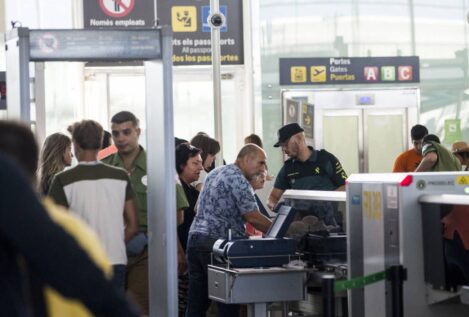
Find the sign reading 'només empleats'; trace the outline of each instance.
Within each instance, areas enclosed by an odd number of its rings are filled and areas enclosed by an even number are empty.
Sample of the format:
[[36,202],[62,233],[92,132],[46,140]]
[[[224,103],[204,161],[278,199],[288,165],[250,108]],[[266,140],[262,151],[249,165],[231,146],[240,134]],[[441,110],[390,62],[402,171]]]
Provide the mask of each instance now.
[[102,29],[117,28],[145,28],[154,27],[156,22],[155,13],[155,4],[153,0],[83,0],[84,28]]

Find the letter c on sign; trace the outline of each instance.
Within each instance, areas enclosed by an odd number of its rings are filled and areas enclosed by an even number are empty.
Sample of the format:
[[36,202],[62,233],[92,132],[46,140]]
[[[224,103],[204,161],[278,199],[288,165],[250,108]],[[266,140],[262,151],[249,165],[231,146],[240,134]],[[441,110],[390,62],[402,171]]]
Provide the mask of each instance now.
[[412,70],[412,66],[399,66],[398,69],[398,80],[401,81],[411,81],[413,76]]

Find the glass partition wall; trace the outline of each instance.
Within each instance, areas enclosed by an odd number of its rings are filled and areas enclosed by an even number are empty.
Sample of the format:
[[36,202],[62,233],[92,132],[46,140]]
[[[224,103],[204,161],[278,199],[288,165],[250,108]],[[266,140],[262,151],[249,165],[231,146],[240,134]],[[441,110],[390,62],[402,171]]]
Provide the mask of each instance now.
[[[415,55],[420,57],[420,87],[421,97],[419,122],[426,125],[431,133],[437,134],[446,144],[451,140],[445,136],[445,120],[456,119],[460,121],[462,139],[469,141],[468,25],[466,18],[468,3],[462,0],[406,0],[384,1],[340,0],[330,1],[287,0],[259,0],[260,27],[259,31],[262,78],[262,110],[263,134],[271,165],[270,171],[275,174],[281,166],[282,158],[280,151],[272,147],[276,140],[276,132],[282,121],[280,88],[290,88],[279,86],[279,57],[359,57],[404,56]],[[332,86],[321,86],[321,88],[332,88]]]

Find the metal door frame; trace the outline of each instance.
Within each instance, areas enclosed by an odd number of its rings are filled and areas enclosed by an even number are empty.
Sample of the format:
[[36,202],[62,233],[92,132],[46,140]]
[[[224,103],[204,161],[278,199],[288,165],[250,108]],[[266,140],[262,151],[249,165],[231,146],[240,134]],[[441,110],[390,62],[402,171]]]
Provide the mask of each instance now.
[[[21,120],[31,124],[30,61],[35,63],[59,61],[99,61],[111,59],[115,61],[136,60],[144,61],[146,84],[146,103],[147,123],[147,167],[148,179],[147,200],[148,204],[149,270],[149,284],[150,316],[165,316],[176,317],[178,313],[177,270],[176,247],[177,249],[176,218],[169,210],[176,211],[176,193],[174,163],[175,159],[173,126],[172,89],[172,34],[171,27],[161,27],[150,29],[102,30],[31,30],[21,27],[12,30],[5,35],[6,41],[8,112],[8,118]],[[154,36],[158,38],[158,48],[140,55],[139,46],[135,47],[135,55],[129,56],[128,50],[123,53],[96,57],[93,50],[86,51],[45,45],[46,50],[36,51],[32,55],[30,37],[35,31],[38,36],[45,33],[54,33],[58,36],[65,35],[94,38],[101,47],[97,39],[101,37],[117,36],[124,33],[127,39],[139,37],[143,31],[155,32]],[[65,53],[71,52],[75,54],[73,58],[61,57],[56,52]],[[121,48],[129,49],[128,46],[114,40]],[[56,39],[56,44],[61,43]]]
[[[362,125],[360,130],[361,150],[359,145],[359,151],[360,155],[359,159],[361,172],[368,172],[369,167],[368,156],[368,145],[365,139],[367,126],[366,117],[368,113],[388,111],[391,113],[404,110],[403,120],[405,120],[403,127],[407,129],[403,134],[404,148],[409,149],[409,140],[408,135],[410,130],[410,126],[418,122],[420,102],[420,89],[416,87],[394,87],[366,88],[361,87],[357,88],[335,88],[307,89],[281,89],[282,121],[285,124],[285,118],[284,111],[286,99],[291,99],[297,97],[304,97],[308,98],[308,102],[314,104],[314,140],[308,140],[318,148],[322,148],[323,144],[322,123],[321,117],[328,113],[333,113],[339,116],[339,112],[346,113],[350,110],[361,110],[360,118]],[[397,105],[393,104],[393,100],[381,100],[382,104],[378,104],[370,106],[355,105],[351,104],[348,106],[338,104],[325,107],[317,104],[316,95],[325,92],[339,93],[346,92],[367,92],[371,93],[380,92],[391,93],[400,91],[406,94],[415,95],[415,103]],[[343,97],[341,103],[346,99]],[[414,112],[409,110],[414,108]]]

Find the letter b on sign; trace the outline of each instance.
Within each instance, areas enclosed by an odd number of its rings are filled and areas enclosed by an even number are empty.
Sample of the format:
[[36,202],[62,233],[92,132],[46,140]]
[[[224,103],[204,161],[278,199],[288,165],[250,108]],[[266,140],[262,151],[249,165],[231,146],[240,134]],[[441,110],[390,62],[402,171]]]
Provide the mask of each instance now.
[[398,80],[401,81],[412,81],[413,77],[413,70],[412,66],[399,66],[398,69]]
[[384,81],[395,81],[396,78],[395,73],[395,67],[393,66],[384,66],[382,67],[381,68],[381,80]]

